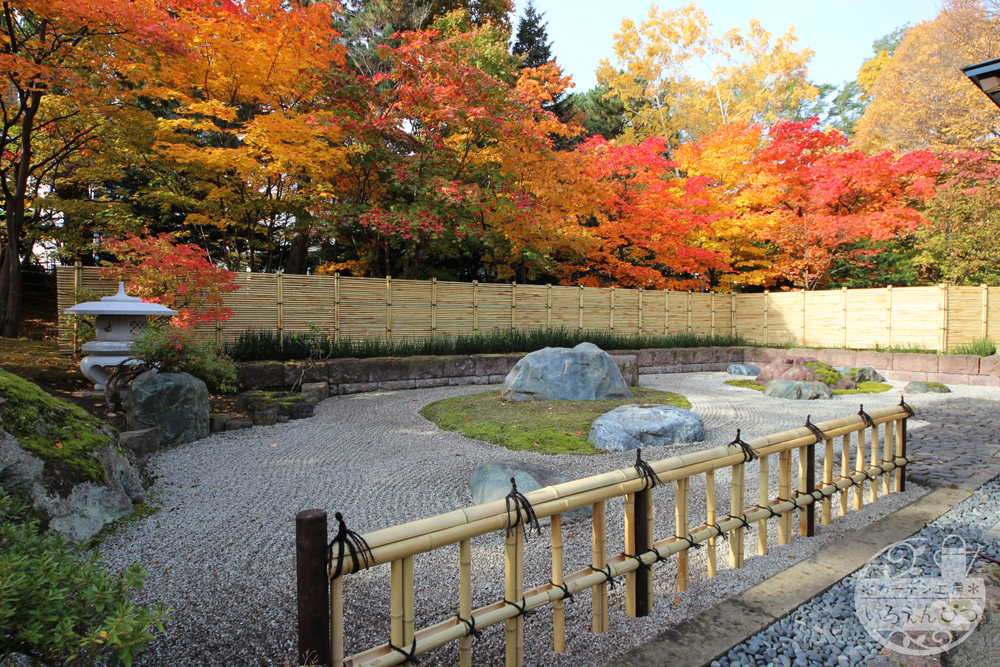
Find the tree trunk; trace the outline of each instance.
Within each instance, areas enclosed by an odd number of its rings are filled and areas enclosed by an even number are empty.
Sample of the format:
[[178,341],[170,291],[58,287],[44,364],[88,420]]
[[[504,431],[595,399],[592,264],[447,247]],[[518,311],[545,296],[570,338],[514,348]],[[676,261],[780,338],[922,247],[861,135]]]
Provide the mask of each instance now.
[[294,237],[290,246],[288,257],[285,267],[285,273],[295,275],[304,275],[306,272],[306,264],[309,238],[307,233],[298,233]]

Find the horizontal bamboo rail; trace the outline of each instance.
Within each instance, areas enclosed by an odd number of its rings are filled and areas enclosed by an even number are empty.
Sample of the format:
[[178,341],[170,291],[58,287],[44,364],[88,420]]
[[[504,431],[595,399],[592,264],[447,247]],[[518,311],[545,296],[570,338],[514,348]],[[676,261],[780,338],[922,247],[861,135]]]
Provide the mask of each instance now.
[[[501,622],[507,625],[507,666],[523,667],[523,613],[552,604],[554,608],[553,647],[558,651],[565,649],[562,600],[576,593],[593,588],[593,632],[608,630],[608,582],[628,574],[626,610],[630,616],[646,615],[652,603],[651,588],[635,577],[660,560],[678,554],[678,589],[687,587],[686,550],[710,542],[710,576],[715,574],[714,544],[717,537],[730,533],[730,566],[742,568],[744,559],[742,532],[757,523],[760,554],[767,553],[767,519],[781,514],[781,544],[791,541],[791,512],[800,512],[800,534],[812,536],[815,506],[821,507],[824,525],[830,522],[833,495],[854,489],[855,501],[862,501],[865,483],[873,494],[878,483],[895,492],[905,489],[904,466],[914,458],[906,454],[906,419],[911,413],[904,405],[870,412],[868,422],[861,414],[804,427],[754,439],[747,443],[762,461],[759,504],[745,509],[743,472],[750,457],[738,444],[647,462],[661,484],[677,486],[676,534],[656,541],[652,535],[651,479],[635,466],[532,491],[524,495],[537,518],[552,517],[552,581],[530,589],[525,586],[523,525],[529,514],[518,507],[510,511],[504,499],[368,533],[363,538],[368,547],[369,565],[392,564],[393,640],[347,657],[337,653],[332,664],[348,667],[375,667],[408,663],[411,658],[458,640],[462,665],[471,663],[470,622],[478,630]],[[413,630],[413,555],[460,543],[460,615],[419,630]],[[471,610],[470,539],[498,531],[507,531],[505,599]],[[588,505],[593,507],[592,566],[564,574],[561,514]],[[626,554],[607,555],[605,501],[621,497],[626,498]],[[710,495],[706,522],[689,529],[688,498],[691,477],[704,474]],[[731,514],[716,522],[715,509],[715,470],[733,467]],[[834,437],[842,437],[847,444],[857,432],[858,467],[849,473],[845,462],[841,477],[833,478]],[[343,647],[342,593],[339,584],[332,599],[333,647]],[[780,454],[779,497],[770,499],[768,456]],[[333,583],[354,569],[350,557],[327,569]],[[791,495],[791,452],[799,450],[799,491]],[[823,455],[822,479],[817,485],[814,451]],[[869,430],[874,458],[864,464]],[[883,424],[885,433],[881,443],[877,434]],[[849,458],[849,446],[845,444],[842,456]],[[636,503],[647,509],[637,514]],[[402,614],[409,625],[398,624]]]

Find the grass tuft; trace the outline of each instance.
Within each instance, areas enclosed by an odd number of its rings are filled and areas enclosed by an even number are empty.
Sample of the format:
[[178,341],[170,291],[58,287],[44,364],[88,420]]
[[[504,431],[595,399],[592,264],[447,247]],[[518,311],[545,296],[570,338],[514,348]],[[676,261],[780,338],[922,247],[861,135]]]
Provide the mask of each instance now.
[[995,342],[988,338],[981,338],[968,343],[959,345],[950,350],[949,354],[984,356],[991,356],[997,354],[997,348]]
[[[842,395],[865,394],[881,393],[890,390],[891,386],[887,384],[878,382],[863,382],[857,384],[856,389],[843,389],[833,390],[833,395]],[[725,382],[725,384],[732,386],[756,390],[762,392],[764,389],[764,385],[757,384],[754,380],[746,379],[741,380],[730,380]]]
[[655,403],[690,409],[690,403],[680,394],[639,387],[632,387],[633,399],[585,401],[551,401],[503,402],[497,390],[445,399],[425,406],[420,414],[443,429],[457,432],[467,437],[485,441],[515,451],[530,451],[545,454],[592,455],[608,453],[591,446],[587,441],[592,422],[604,413],[622,405]]

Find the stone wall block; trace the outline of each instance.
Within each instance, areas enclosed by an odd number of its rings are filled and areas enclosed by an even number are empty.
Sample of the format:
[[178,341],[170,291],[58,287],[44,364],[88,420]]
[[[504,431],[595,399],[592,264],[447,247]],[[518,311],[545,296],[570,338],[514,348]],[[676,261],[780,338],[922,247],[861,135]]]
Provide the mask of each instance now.
[[382,383],[385,382],[409,380],[409,364],[406,358],[377,358],[371,360],[369,381]]
[[980,371],[980,357],[977,355],[940,355],[938,358],[938,372],[945,373],[971,375],[978,375]]
[[969,385],[976,386],[1000,387],[1000,376],[994,375],[978,375],[976,376],[969,376]]
[[415,388],[428,388],[446,386],[449,384],[449,378],[426,378],[424,379],[415,379]]
[[331,363],[328,368],[328,379],[331,384],[336,384],[347,383],[351,384],[369,382],[371,361],[367,359],[343,358],[345,359],[339,359]]
[[651,365],[656,366],[666,366],[675,364],[677,357],[677,350],[669,348],[660,348],[651,350],[652,361]]
[[451,378],[458,377],[471,376],[475,374],[476,364],[474,357],[463,355],[450,356],[442,357],[442,377],[447,377]]
[[506,375],[510,369],[508,359],[506,355],[472,355],[475,362],[475,373],[477,376]]
[[407,379],[403,379],[401,380],[392,380],[380,381],[377,383],[380,390],[400,390],[413,389],[416,387],[415,380]]
[[897,371],[904,371],[930,373],[935,373],[939,372],[938,355],[932,354],[908,353],[896,353],[892,355],[892,370]]
[[870,366],[880,371],[893,370],[893,355],[890,353],[886,353],[866,351],[857,351],[855,357],[854,366]]
[[883,370],[882,373],[887,379],[896,381],[905,382],[915,381],[926,382],[928,377],[928,373],[905,371]]
[[407,358],[409,368],[408,379],[418,379],[439,378],[444,377],[444,363],[442,357],[432,356],[415,356]]
[[241,386],[250,389],[275,388],[284,387],[284,365],[279,362],[265,362],[263,363],[247,363],[239,365],[237,372],[238,381]]
[[[981,357],[979,364],[979,374],[981,375],[1000,376],[1000,355],[993,355],[986,357]],[[985,385],[989,387],[994,385]]]
[[357,383],[343,383],[339,385],[339,395],[343,395],[376,391],[379,387],[377,382],[361,382]]
[[636,352],[638,365],[640,369],[654,365],[653,360],[653,350],[639,350]]
[[971,376],[967,374],[951,373],[928,373],[926,382],[933,382],[945,384],[959,384],[966,385],[970,384],[970,378],[979,376]]

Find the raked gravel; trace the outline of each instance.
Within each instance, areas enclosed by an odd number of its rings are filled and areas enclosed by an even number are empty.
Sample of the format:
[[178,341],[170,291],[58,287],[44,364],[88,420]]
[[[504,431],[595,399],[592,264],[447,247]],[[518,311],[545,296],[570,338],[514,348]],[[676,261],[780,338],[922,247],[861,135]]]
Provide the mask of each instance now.
[[[161,511],[142,521],[124,527],[101,544],[110,568],[117,571],[136,561],[149,571],[146,589],[135,601],[146,604],[161,601],[174,610],[165,635],[158,636],[135,664],[157,666],[294,664],[296,648],[294,517],[300,509],[319,508],[343,512],[350,527],[361,533],[441,513],[470,504],[467,479],[480,463],[517,458],[553,468],[578,478],[633,465],[635,453],[610,453],[598,456],[550,456],[509,450],[438,429],[418,413],[429,402],[497,387],[468,386],[364,394],[331,398],[319,405],[313,418],[276,426],[216,434],[204,440],[158,453],[151,462],[158,478],[152,490]],[[720,541],[718,576],[706,579],[704,549],[690,551],[691,587],[679,596],[675,591],[676,562],[672,560],[655,567],[655,606],[648,618],[630,619],[624,615],[624,585],[611,592],[610,632],[591,635],[589,593],[577,594],[577,604],[567,605],[567,652],[551,652],[551,609],[546,609],[526,620],[526,665],[598,666],[653,637],[666,627],[698,613],[805,558],[827,544],[915,500],[927,491],[912,485],[906,493],[890,495],[817,529],[816,538],[795,538],[790,546],[773,546],[767,556],[757,556],[757,531],[745,532],[746,565],[741,570],[728,569],[728,543]],[[901,382],[886,394],[840,397],[819,402],[766,399],[759,392],[725,385],[726,372],[643,376],[641,385],[685,394],[706,425],[705,442],[645,451],[647,460],[727,444],[741,427],[744,440],[803,425],[808,413],[814,422],[855,414],[861,399],[869,410],[897,404]],[[345,588],[348,655],[389,639],[389,567],[381,565],[348,578]],[[458,612],[458,558],[457,545],[415,557],[417,628],[437,622]],[[473,541],[475,607],[503,599],[503,533]],[[541,537],[531,536],[526,551],[525,582],[529,587],[550,579],[549,537],[545,528]],[[591,548],[588,522],[565,523],[567,572],[588,566]],[[485,630],[474,651],[476,665],[494,665],[502,663],[503,624]],[[673,486],[654,491],[656,537],[673,534]],[[608,502],[608,554],[622,552],[623,503]],[[705,521],[704,476],[692,481],[690,515],[692,526]],[[457,646],[446,646],[421,657],[424,666],[457,664]],[[956,387],[954,396],[1000,399],[1000,388]],[[729,470],[716,473],[720,516],[728,512]],[[747,464],[747,505],[753,505],[758,493],[758,463]],[[930,394],[906,398],[916,409],[949,396]],[[777,496],[776,459],[772,465],[771,496]],[[777,543],[777,519],[770,519],[771,546]]]

